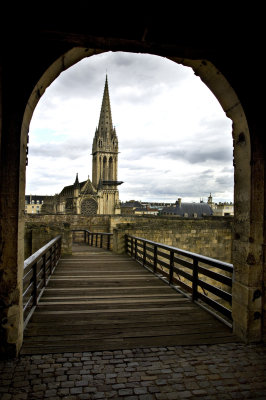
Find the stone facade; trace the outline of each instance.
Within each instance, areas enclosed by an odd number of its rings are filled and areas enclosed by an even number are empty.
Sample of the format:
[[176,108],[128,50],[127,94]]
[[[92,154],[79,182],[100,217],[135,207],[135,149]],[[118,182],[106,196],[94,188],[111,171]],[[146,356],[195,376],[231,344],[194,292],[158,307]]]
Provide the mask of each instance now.
[[95,134],[92,147],[92,153],[93,157],[92,164],[92,183],[89,177],[86,181],[80,182],[77,174],[74,184],[64,187],[60,194],[50,198],[43,204],[42,211],[43,214],[51,213],[66,214],[78,214],[86,216],[101,214],[121,214],[120,208],[119,193],[117,188],[122,182],[117,182],[118,158],[118,140],[115,129],[112,123],[111,109],[107,76],[106,77],[104,91],[99,121]]

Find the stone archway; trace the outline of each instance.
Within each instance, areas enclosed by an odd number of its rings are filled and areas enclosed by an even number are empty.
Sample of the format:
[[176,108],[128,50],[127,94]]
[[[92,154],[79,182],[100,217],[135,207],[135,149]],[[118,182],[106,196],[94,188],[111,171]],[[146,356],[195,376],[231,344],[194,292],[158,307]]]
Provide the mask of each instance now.
[[[262,292],[262,278],[263,266],[262,262],[263,224],[263,202],[255,183],[263,176],[263,164],[256,163],[256,157],[254,151],[251,157],[251,146],[248,126],[244,111],[235,92],[221,72],[209,61],[187,58],[173,57],[173,50],[168,58],[175,62],[191,67],[218,99],[226,114],[233,122],[234,163],[235,167],[235,234],[233,246],[233,260],[235,268],[235,279],[233,291],[233,312],[235,323],[234,329],[237,334],[246,341],[252,341],[261,339],[261,327],[262,299],[261,295],[254,299],[254,291]],[[32,115],[39,100],[46,89],[56,78],[60,73],[85,57],[103,52],[104,50],[80,47],[74,47],[52,63],[39,80],[32,92],[25,108],[21,131],[20,156],[19,187],[19,209],[24,210],[26,154],[28,130]],[[16,306],[12,309],[14,324],[10,324],[8,320],[5,326],[7,342],[15,346],[18,351],[22,341],[22,322],[21,293],[23,241],[23,234],[24,228],[22,211],[18,217],[18,260],[18,270],[15,274],[14,280],[17,284],[16,292],[19,299]],[[131,51],[146,52],[158,55],[167,56],[167,50],[152,50],[140,44]],[[128,46],[121,44],[113,49],[128,51]],[[108,49],[112,49],[112,43],[108,41]],[[252,168],[250,164],[252,158]]]

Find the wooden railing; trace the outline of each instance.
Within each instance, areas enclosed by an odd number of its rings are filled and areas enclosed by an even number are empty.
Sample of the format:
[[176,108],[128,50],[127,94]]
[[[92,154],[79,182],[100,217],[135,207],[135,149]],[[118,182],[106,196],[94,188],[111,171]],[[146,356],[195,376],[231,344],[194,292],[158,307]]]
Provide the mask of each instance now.
[[35,309],[46,285],[58,262],[61,254],[61,237],[60,234],[24,261],[23,291],[23,302],[24,330]]
[[187,295],[195,302],[215,315],[229,326],[232,327],[232,314],[231,310],[232,298],[231,290],[232,284],[233,265],[231,264],[186,251],[173,247],[134,236],[126,235],[126,252],[144,266],[160,277],[175,289],[181,291]]
[[73,230],[73,242],[76,243],[80,243],[80,242],[88,244],[89,246],[93,246],[103,248],[110,250],[112,246],[112,239],[113,235],[112,233],[100,232],[92,232],[88,230],[81,229],[79,230]]

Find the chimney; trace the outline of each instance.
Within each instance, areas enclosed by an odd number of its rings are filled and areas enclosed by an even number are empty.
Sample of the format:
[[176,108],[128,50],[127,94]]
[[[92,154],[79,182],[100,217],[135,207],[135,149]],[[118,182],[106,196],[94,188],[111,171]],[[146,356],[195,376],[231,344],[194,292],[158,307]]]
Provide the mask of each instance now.
[[181,200],[183,199],[179,198],[178,199],[178,207],[181,207]]

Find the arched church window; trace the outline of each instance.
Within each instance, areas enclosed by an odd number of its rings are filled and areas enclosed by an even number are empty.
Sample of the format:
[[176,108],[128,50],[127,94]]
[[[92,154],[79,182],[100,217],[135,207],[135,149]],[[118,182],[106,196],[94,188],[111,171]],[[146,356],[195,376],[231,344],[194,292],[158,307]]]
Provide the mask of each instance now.
[[103,161],[103,180],[107,180],[108,179],[107,176],[107,160],[106,156],[104,156]]
[[113,179],[113,159],[111,156],[109,159],[109,180],[112,181]]

